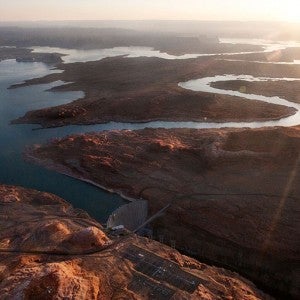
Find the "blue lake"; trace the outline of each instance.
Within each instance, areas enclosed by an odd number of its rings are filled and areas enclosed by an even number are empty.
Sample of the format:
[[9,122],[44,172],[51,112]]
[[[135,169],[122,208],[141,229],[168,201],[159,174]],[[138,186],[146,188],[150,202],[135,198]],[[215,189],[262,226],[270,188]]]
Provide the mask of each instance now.
[[82,92],[49,92],[45,91],[60,82],[44,85],[39,85],[11,90],[7,89],[10,85],[24,80],[49,74],[50,70],[47,66],[41,63],[18,63],[13,60],[8,60],[0,62],[0,184],[18,185],[52,193],[64,198],[74,206],[85,210],[92,216],[102,222],[105,222],[110,213],[121,205],[127,202],[119,196],[106,192],[98,188],[75,179],[53,172],[32,164],[25,162],[22,157],[22,153],[26,146],[44,142],[51,138],[65,136],[72,133],[87,131],[88,126],[71,126],[63,128],[40,130],[31,130],[37,125],[10,125],[10,121],[22,115],[29,110],[66,103],[83,96]]

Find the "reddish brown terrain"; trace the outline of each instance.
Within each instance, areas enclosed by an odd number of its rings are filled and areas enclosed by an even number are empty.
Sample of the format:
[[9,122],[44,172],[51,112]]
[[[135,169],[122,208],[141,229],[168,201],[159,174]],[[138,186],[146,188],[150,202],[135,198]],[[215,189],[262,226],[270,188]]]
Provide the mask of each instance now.
[[294,109],[282,106],[269,104],[258,101],[248,101],[237,97],[190,91],[179,87],[178,83],[193,79],[221,74],[246,74],[255,76],[278,77],[300,77],[300,66],[287,65],[256,64],[244,62],[221,61],[215,58],[204,58],[185,60],[167,60],[156,58],[132,58],[116,57],[94,62],[67,64],[62,64],[58,66],[65,71],[60,74],[52,74],[42,78],[31,80],[13,87],[42,83],[47,83],[58,80],[62,80],[70,83],[54,89],[57,90],[77,90],[84,91],[86,97],[68,104],[30,112],[14,122],[19,123],[36,123],[46,127],[61,126],[71,124],[84,124],[103,123],[111,121],[126,122],[140,122],[161,120],[176,121],[245,121],[277,119],[295,113]]
[[150,212],[153,214],[171,202],[170,207],[161,218],[157,219],[152,225],[155,233],[175,239],[179,249],[198,258],[225,265],[237,270],[277,293],[296,298],[299,293],[299,279],[296,266],[299,258],[299,217],[300,174],[299,170],[300,156],[300,126],[291,128],[201,130],[187,129],[148,129],[137,131],[119,131],[85,134],[58,139],[45,146],[38,146],[28,151],[27,158],[41,165],[84,180],[92,181],[104,187],[134,198],[143,198],[149,200]]
[[0,193],[0,299],[7,299],[43,300],[58,299],[192,299],[272,299],[256,288],[252,283],[235,273],[201,263],[180,254],[175,250],[159,243],[145,238],[138,237],[128,232],[123,236],[109,237],[99,223],[89,217],[85,212],[75,209],[63,200],[51,194],[17,187],[1,185]]

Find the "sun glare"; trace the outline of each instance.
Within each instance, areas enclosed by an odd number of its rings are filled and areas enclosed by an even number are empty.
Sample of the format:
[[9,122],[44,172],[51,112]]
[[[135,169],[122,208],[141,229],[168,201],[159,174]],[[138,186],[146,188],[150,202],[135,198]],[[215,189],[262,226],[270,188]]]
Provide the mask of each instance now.
[[300,1],[298,0],[291,0],[287,1],[283,1],[281,12],[283,21],[294,22],[300,22]]

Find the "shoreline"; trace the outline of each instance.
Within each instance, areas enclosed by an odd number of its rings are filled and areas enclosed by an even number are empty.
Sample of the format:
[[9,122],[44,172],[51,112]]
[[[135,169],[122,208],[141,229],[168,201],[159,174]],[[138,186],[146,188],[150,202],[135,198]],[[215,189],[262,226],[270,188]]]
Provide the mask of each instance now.
[[49,160],[49,164],[44,160],[37,158],[29,153],[30,149],[26,150],[23,155],[25,161],[32,163],[38,166],[43,167],[49,170],[54,171],[61,174],[81,181],[92,185],[96,187],[109,193],[118,195],[119,196],[125,200],[129,202],[139,201],[139,199],[133,198],[125,195],[120,191],[107,188],[91,180],[74,174],[73,172],[59,164],[55,163],[51,160],[51,164]]
[[[26,124],[31,125],[38,125],[42,126],[33,130],[41,130],[45,129],[65,127],[70,126],[86,126],[105,125],[111,123],[136,125],[145,124],[157,122],[176,123],[195,123],[206,124],[247,123],[251,124],[252,123],[256,123],[274,121],[278,121],[290,117],[294,115],[298,112],[295,108],[291,107],[287,107],[291,110],[291,112],[275,118],[252,118],[248,120],[232,119],[223,119],[215,120],[203,118],[195,119],[184,120],[176,119],[153,119],[135,120],[129,119],[103,120],[82,122],[78,122],[62,124],[43,124],[43,122],[34,121],[27,117],[26,116],[11,120],[10,125],[24,125]],[[169,128],[161,126],[161,128],[171,129],[182,128],[207,129],[211,129],[216,128],[214,127],[198,127],[171,127]],[[236,127],[229,126],[217,127],[217,129],[234,128],[252,128],[248,126]],[[262,126],[257,128],[281,127],[285,126],[264,126],[262,123]],[[80,98],[73,101],[81,100],[83,98]],[[28,113],[35,112],[33,111],[29,111]],[[283,105],[277,105],[284,107]],[[51,109],[51,107],[48,108]]]

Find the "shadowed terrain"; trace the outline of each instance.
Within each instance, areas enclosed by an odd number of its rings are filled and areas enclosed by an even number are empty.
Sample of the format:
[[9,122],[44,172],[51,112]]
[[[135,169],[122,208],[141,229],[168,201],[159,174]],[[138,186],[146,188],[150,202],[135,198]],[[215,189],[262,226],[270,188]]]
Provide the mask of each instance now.
[[47,145],[34,147],[26,153],[27,158],[34,162],[62,173],[99,184],[106,188],[133,198],[143,198],[149,200],[150,209],[153,214],[171,202],[171,206],[164,215],[152,225],[157,234],[174,237],[178,248],[196,257],[233,268],[262,284],[273,291],[295,297],[299,294],[299,284],[297,274],[297,256],[300,246],[297,238],[299,234],[298,209],[299,193],[300,131],[298,126],[291,128],[199,130],[187,129],[148,129],[137,131],[117,131],[71,136],[53,141]]

